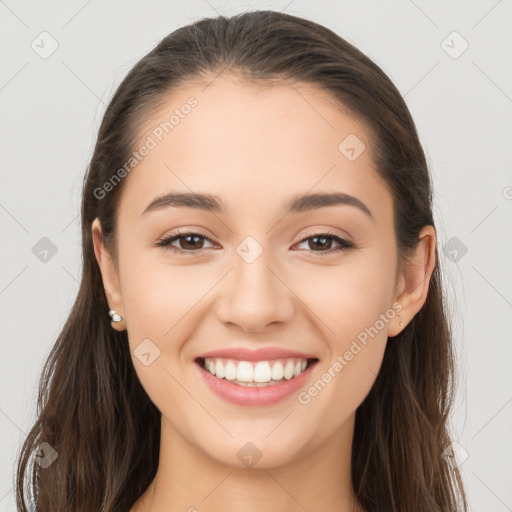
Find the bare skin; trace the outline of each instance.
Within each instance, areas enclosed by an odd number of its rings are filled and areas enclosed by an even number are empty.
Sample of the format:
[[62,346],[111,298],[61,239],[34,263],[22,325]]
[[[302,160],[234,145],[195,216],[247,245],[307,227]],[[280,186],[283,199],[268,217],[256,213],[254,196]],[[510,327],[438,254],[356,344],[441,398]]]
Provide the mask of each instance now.
[[[364,510],[357,501],[351,483],[351,451],[355,412],[375,382],[387,343],[403,329],[424,304],[435,259],[435,231],[431,225],[422,229],[418,248],[406,270],[399,272],[391,195],[376,172],[370,154],[370,142],[361,122],[338,109],[324,92],[304,84],[264,86],[243,82],[225,72],[208,86],[192,84],[172,94],[145,126],[149,131],[193,95],[199,103],[126,178],[118,212],[118,265],[104,248],[98,218],[93,224],[94,245],[109,305],[124,318],[112,328],[127,329],[134,367],[146,392],[162,413],[160,461],[156,478],[130,512],[199,511],[351,512]],[[397,303],[402,307],[354,357],[306,404],[299,401],[296,393],[273,405],[258,407],[236,405],[219,398],[199,378],[195,357],[214,349],[241,346],[249,348],[272,346],[315,354],[318,359],[305,390],[330,369],[363,330],[371,326]],[[222,213],[173,206],[142,213],[155,197],[171,192],[213,193],[226,203],[228,212]],[[372,214],[346,203],[284,215],[281,205],[297,195],[335,191],[357,197]],[[339,143],[354,133],[367,147],[353,162],[338,150]],[[160,349],[160,356],[146,367],[133,353],[134,349],[147,338]],[[263,252],[248,264],[235,250],[248,235],[253,237]],[[176,239],[170,246],[197,254],[179,254],[155,244],[179,230],[211,238]],[[236,454],[250,441],[262,455],[253,467],[246,467]],[[335,251],[341,245],[333,239],[314,238],[328,231],[353,243],[353,248]]]

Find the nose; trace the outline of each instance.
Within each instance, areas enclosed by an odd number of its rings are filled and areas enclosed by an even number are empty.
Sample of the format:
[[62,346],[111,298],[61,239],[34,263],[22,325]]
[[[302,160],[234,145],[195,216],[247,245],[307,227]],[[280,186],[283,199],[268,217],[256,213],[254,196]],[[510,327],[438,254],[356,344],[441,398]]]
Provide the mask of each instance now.
[[257,332],[265,330],[269,325],[289,322],[293,317],[295,310],[294,295],[289,286],[274,268],[272,262],[266,257],[265,251],[254,261],[249,263],[235,253],[234,260],[234,267],[225,279],[222,296],[218,300],[217,315],[220,320],[227,324],[234,324],[246,332]]

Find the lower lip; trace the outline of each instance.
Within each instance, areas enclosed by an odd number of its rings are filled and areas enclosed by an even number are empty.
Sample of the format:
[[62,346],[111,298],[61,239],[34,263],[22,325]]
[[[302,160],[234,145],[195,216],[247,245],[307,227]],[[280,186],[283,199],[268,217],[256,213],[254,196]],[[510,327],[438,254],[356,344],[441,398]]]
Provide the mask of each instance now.
[[202,377],[211,390],[221,398],[236,405],[249,406],[264,406],[273,404],[283,400],[298,390],[305,384],[311,373],[313,367],[317,361],[309,363],[307,368],[298,376],[280,383],[263,387],[248,387],[235,384],[225,379],[219,379],[206,370],[196,361],[195,363],[199,370]]

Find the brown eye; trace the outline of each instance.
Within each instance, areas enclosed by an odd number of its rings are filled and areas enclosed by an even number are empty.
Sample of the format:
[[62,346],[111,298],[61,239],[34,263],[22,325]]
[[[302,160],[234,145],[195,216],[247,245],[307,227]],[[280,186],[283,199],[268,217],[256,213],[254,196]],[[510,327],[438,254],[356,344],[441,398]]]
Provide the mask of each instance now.
[[[335,233],[319,233],[308,237],[302,240],[300,243],[308,243],[308,248],[312,250],[309,252],[317,253],[317,255],[324,255],[346,250],[354,247],[353,243],[334,234]],[[334,241],[339,246],[333,250],[329,250],[332,246]]]
[[[185,233],[181,233],[165,238],[157,243],[157,246],[162,247],[173,252],[187,254],[195,254],[204,248],[204,240],[213,243],[211,239],[198,233],[190,232]],[[178,241],[179,247],[172,246],[171,244],[176,241]]]

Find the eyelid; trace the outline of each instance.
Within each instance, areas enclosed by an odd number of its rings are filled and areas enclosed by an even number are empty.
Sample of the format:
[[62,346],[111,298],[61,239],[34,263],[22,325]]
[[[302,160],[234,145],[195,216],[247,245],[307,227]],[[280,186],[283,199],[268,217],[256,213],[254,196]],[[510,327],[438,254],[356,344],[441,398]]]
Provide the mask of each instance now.
[[212,243],[214,243],[214,237],[209,236],[202,232],[203,228],[191,226],[192,227],[178,228],[170,232],[167,232],[163,235],[157,239],[157,243],[163,241],[165,241],[171,238],[182,236],[191,235],[197,235],[201,237],[206,239]]
[[[204,239],[210,243],[214,245],[219,245],[210,237],[200,232],[199,230],[186,228],[184,229],[182,228],[170,234],[162,236],[156,241],[155,245],[158,247],[163,247],[164,249],[177,239],[188,236],[197,236]],[[189,252],[193,252],[197,253],[200,251],[186,251],[181,249],[177,249],[178,251]]]
[[345,232],[341,232],[335,231],[335,228],[329,227],[319,227],[317,228],[306,228],[306,231],[301,233],[300,238],[299,236],[298,242],[302,242],[306,239],[312,237],[323,235],[327,235],[344,239],[349,243],[353,243],[351,235]]

